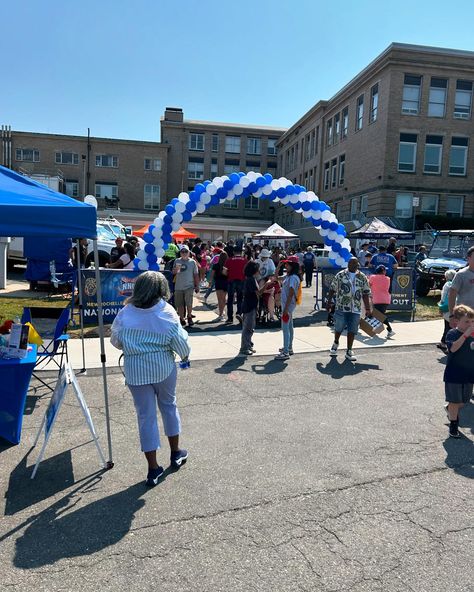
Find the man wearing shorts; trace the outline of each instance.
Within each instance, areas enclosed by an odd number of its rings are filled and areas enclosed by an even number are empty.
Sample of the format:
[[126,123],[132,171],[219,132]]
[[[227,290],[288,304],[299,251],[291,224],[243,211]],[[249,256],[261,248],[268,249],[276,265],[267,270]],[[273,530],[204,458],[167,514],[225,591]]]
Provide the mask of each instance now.
[[358,330],[362,307],[362,301],[363,299],[367,315],[371,316],[371,307],[370,298],[371,292],[367,277],[363,273],[359,271],[359,261],[355,256],[349,260],[347,269],[343,270],[336,274],[330,287],[326,305],[328,312],[331,310],[333,298],[335,295],[335,304],[334,323],[335,333],[334,342],[330,351],[330,355],[336,357],[339,344],[339,340],[344,328],[347,328],[347,349],[345,357],[350,361],[355,361],[356,358],[352,350],[353,342]]
[[199,294],[199,273],[196,261],[190,258],[190,253],[189,249],[186,245],[182,245],[180,249],[180,257],[175,260],[173,267],[173,273],[175,280],[174,302],[180,318],[181,325],[186,325],[185,315],[187,311],[187,317],[188,327],[194,324],[192,316],[193,302],[193,291]]

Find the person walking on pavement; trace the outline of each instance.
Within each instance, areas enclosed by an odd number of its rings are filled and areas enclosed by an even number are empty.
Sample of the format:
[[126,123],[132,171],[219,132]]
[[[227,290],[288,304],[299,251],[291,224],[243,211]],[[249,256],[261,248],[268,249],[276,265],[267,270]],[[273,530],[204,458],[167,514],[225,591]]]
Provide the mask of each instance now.
[[256,322],[256,316],[258,304],[259,289],[256,277],[258,273],[258,264],[254,261],[249,261],[244,270],[245,278],[243,286],[243,292],[242,313],[243,315],[240,354],[247,356],[255,353],[254,344],[252,340]]
[[243,255],[242,246],[235,245],[233,252],[233,256],[229,257],[226,262],[228,286],[227,297],[227,323],[232,324],[233,320],[234,294],[236,297],[236,317],[240,323],[242,320],[242,311],[243,285],[245,277],[244,270],[248,262],[246,258]]
[[336,357],[338,349],[340,336],[347,327],[347,350],[345,356],[348,361],[357,361],[352,349],[354,340],[358,330],[362,308],[363,299],[367,316],[371,316],[372,311],[370,300],[371,292],[367,277],[359,269],[359,261],[355,256],[349,260],[347,268],[337,273],[331,284],[326,305],[328,312],[331,308],[334,296],[335,300],[334,327],[335,331],[334,342],[330,350],[330,355]]
[[275,357],[275,360],[288,360],[293,353],[293,338],[294,334],[293,321],[293,313],[296,307],[301,281],[299,276],[300,270],[299,262],[297,256],[290,256],[287,260],[283,260],[287,273],[282,285],[281,300],[282,310],[281,323],[283,334],[283,346]]
[[373,308],[385,315],[384,325],[386,326],[388,332],[386,337],[392,337],[395,333],[392,328],[386,313],[388,306],[391,302],[391,295],[389,290],[390,286],[390,280],[386,275],[386,271],[385,266],[381,265],[376,268],[375,273],[368,277],[370,287],[372,295]]
[[182,245],[180,249],[180,257],[174,261],[173,270],[175,281],[175,289],[174,296],[175,306],[178,312],[182,326],[186,324],[185,316],[187,312],[188,327],[194,325],[192,314],[193,306],[193,291],[199,294],[199,273],[196,261],[190,258],[190,250],[186,245]]
[[218,321],[224,320],[224,312],[226,303],[226,299],[228,287],[227,272],[226,264],[228,257],[228,252],[222,251],[219,256],[217,262],[212,267],[214,281],[218,304]]
[[183,360],[187,360],[190,353],[187,334],[182,328],[175,310],[166,302],[170,294],[167,280],[161,273],[150,271],[140,274],[135,283],[133,293],[115,319],[111,328],[111,342],[114,347],[123,350],[125,379],[133,398],[137,416],[141,447],[148,463],[147,486],[156,486],[165,469],[157,463],[157,451],[160,447],[160,441],[156,410],[157,403],[161,414],[165,433],[168,438],[171,451],[170,456],[171,466],[176,469],[180,468],[188,458],[187,450],[179,448],[179,435],[181,431],[181,421],[176,402],[176,393],[177,371],[175,361],[175,353]]
[[316,259],[312,247],[308,246],[305,253],[303,254],[303,258],[302,264],[305,274],[305,287],[312,287],[312,281],[314,270],[316,266]]
[[455,305],[459,305],[462,304],[474,309],[474,246],[471,246],[467,252],[467,266],[457,272],[453,280],[450,288],[448,297],[449,317],[452,328],[456,326],[454,319],[453,312]]

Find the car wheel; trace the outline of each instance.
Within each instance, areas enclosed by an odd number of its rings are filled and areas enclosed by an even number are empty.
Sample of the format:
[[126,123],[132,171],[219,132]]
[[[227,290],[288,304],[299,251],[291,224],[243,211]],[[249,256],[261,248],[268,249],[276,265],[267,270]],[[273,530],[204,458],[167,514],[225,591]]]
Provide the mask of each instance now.
[[416,295],[419,297],[426,297],[432,288],[432,284],[421,278],[418,278],[416,282]]

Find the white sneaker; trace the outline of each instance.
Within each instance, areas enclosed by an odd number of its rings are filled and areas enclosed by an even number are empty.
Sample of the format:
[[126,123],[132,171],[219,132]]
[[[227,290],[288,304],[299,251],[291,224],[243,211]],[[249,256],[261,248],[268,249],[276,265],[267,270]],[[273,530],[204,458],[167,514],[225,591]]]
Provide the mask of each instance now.
[[330,356],[334,357],[337,356],[338,344],[334,342],[332,346],[331,347],[330,352]]
[[347,350],[346,355],[345,353],[345,358],[350,361],[356,361],[357,359],[352,350]]
[[391,331],[388,331],[387,336],[387,337],[391,337],[395,335],[395,333],[392,329]]

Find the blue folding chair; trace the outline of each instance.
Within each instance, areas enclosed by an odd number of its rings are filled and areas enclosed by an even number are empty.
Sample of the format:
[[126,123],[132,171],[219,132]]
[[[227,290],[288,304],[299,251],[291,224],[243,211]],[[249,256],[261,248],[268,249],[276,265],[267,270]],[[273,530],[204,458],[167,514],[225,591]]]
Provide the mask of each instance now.
[[[58,375],[64,360],[68,361],[68,351],[67,347],[69,337],[66,332],[70,317],[70,307],[60,309],[44,307],[23,308],[22,323],[30,322],[35,328],[43,340],[43,344],[38,346],[37,359],[34,370],[33,375],[38,381],[51,390],[55,390],[34,372],[40,370],[45,370],[47,365],[52,361],[58,368]],[[56,320],[53,332],[47,329],[43,330],[40,326],[40,320],[47,320],[53,321]]]

